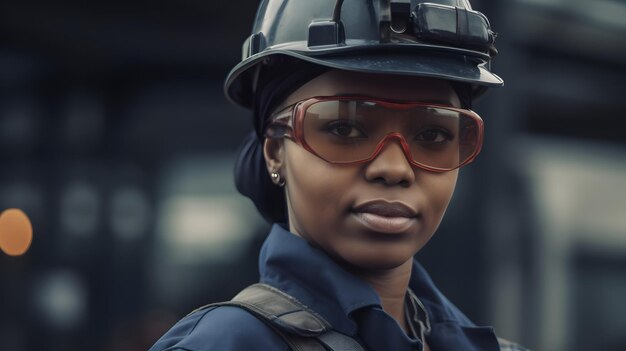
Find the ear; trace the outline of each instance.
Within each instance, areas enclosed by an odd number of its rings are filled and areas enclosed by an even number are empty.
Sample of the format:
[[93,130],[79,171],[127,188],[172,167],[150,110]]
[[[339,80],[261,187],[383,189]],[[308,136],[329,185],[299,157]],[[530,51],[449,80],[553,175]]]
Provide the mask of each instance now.
[[284,149],[284,141],[282,138],[278,139],[267,138],[264,140],[264,144],[263,151],[267,169],[269,173],[274,172],[281,173],[280,170],[284,163],[284,158],[285,154]]

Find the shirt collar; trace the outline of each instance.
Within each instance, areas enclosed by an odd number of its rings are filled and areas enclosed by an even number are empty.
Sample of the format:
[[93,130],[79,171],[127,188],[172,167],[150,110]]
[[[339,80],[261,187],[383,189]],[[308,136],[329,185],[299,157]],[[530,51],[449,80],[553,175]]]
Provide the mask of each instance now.
[[335,262],[326,254],[303,239],[291,233],[278,224],[274,224],[261,250],[259,264],[261,282],[274,286],[298,299],[304,304],[323,316],[336,330],[351,335],[356,333],[357,326],[350,316],[355,310],[368,306],[381,306],[379,297],[369,285],[348,272]]
[[476,351],[499,351],[498,341],[493,328],[477,326],[472,322],[453,304],[439,291],[426,271],[415,259],[409,285],[427,310],[431,324],[430,334],[427,339],[432,349],[442,349]]
[[[416,349],[419,341],[408,337],[391,317],[383,311],[379,297],[370,285],[345,270],[321,250],[312,246],[308,242],[284,229],[282,225],[274,224],[261,250],[259,258],[260,280],[289,294],[324,317],[336,330],[347,335],[355,336],[357,332],[357,321],[359,321],[359,336],[373,349],[390,349],[399,350]],[[492,327],[477,327],[438,290],[424,268],[415,259],[409,286],[424,305],[432,324],[431,334],[427,339],[433,348],[467,350],[500,350]]]
[[452,321],[464,326],[474,326],[474,323],[469,320],[460,310],[445,297],[435,285],[431,278],[421,264],[416,260],[414,260],[412,270],[409,286],[424,305],[432,322],[450,322]]

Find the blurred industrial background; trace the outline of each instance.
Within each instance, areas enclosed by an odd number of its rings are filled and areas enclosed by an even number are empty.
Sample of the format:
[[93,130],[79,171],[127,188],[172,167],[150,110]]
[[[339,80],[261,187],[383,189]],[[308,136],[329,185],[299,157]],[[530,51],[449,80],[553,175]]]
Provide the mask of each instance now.
[[[63,1],[3,0],[0,4],[0,211],[19,207],[31,218],[35,238],[29,251],[16,257],[0,253],[0,351],[60,350],[145,350],[176,321],[197,306],[229,298],[238,290],[257,279],[256,254],[268,228],[249,201],[237,193],[232,182],[233,160],[239,141],[250,128],[248,112],[227,104],[220,88],[227,73],[240,59],[240,46],[250,30],[258,1]],[[474,106],[486,121],[487,140],[478,161],[462,170],[454,200],[436,237],[418,256],[443,291],[479,324],[495,325],[497,333],[538,351],[626,351],[626,123],[626,84],[626,0],[472,0],[474,8],[487,14],[499,35],[495,70],[506,80],[506,88],[490,92]]]

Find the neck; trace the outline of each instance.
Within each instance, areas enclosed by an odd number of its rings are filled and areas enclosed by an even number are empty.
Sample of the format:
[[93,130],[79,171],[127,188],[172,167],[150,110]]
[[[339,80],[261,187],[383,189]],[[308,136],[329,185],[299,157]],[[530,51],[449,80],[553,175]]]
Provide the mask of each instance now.
[[381,300],[383,310],[393,317],[406,332],[408,327],[404,312],[405,296],[407,291],[412,269],[412,259],[409,259],[408,261],[397,267],[391,269],[379,270],[362,270],[354,273],[369,284],[377,293]]

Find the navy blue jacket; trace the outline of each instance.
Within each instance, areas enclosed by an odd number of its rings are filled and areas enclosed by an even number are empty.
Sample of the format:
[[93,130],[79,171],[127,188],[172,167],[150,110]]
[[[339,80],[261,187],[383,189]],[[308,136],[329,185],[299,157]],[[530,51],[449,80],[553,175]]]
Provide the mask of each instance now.
[[[275,287],[291,295],[321,315],[338,331],[358,339],[371,351],[407,351],[422,350],[421,342],[408,336],[394,319],[383,310],[378,295],[368,284],[346,271],[322,251],[310,245],[303,239],[289,232],[279,225],[274,225],[262,248],[260,256],[260,281]],[[149,351],[179,350],[192,351],[215,351],[244,350],[250,351],[289,350],[288,346],[280,337],[261,321],[241,308],[222,306],[198,311],[187,316],[174,325]],[[429,315],[432,329],[426,340],[433,351],[500,351],[498,341],[491,327],[477,327],[436,288],[425,269],[415,260],[409,286],[424,305]]]

